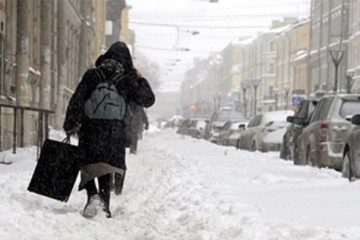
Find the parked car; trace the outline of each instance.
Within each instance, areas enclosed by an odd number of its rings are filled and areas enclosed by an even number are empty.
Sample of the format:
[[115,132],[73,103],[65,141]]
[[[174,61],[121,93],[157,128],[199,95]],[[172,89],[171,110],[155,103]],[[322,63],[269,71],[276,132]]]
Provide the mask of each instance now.
[[253,151],[259,150],[260,151],[280,151],[280,143],[270,143],[272,142],[264,143],[264,137],[271,132],[286,127],[289,123],[286,121],[287,117],[294,114],[294,112],[290,110],[282,110],[276,111],[263,113],[257,115],[252,118],[247,126],[246,130],[241,132],[239,137],[238,144],[237,148]]
[[204,118],[193,118],[192,117],[190,126],[188,130],[188,135],[195,138],[204,138],[205,132],[205,128],[208,122],[208,120]]
[[190,119],[186,119],[182,121],[176,132],[178,134],[185,135],[189,135],[189,130],[192,125],[192,121]]
[[287,129],[287,127],[283,127],[269,133],[265,136],[264,136],[263,140],[264,144],[269,145],[278,146],[276,147],[273,148],[279,148],[281,152],[281,147],[283,140],[283,138]]
[[210,132],[210,136],[209,140],[210,142],[218,144],[219,139],[220,135],[220,133],[225,126],[225,124],[228,122],[226,121],[215,121],[211,123]]
[[221,110],[221,111],[213,113],[211,117],[210,118],[209,124],[206,129],[205,134],[209,140],[213,142],[217,142],[217,139],[221,129],[222,129],[227,121],[249,121],[244,116],[242,113],[233,111],[231,109],[225,108]]
[[343,154],[343,159],[342,176],[349,179],[351,181],[355,180],[356,178],[360,178],[360,114],[359,114],[352,116],[351,121],[355,126],[350,135],[346,138]]
[[307,122],[309,120],[312,112],[315,106],[318,101],[316,100],[302,100],[302,101],[296,111],[295,110],[294,116],[289,116],[286,121],[290,122],[290,123],[286,129],[286,130],[281,143],[280,154],[280,158],[287,160],[291,160],[294,159],[294,153],[296,146],[293,145],[295,141],[301,133],[303,128],[293,123],[293,118],[296,117],[304,118]]
[[297,164],[306,164],[315,166],[332,168],[341,171],[343,164],[343,151],[345,144],[345,140],[349,135],[354,127],[348,119],[360,111],[360,94],[339,94],[337,95],[326,95],[318,102],[313,112],[309,122],[304,118],[298,117],[294,117],[293,122],[298,125],[302,126],[304,128],[295,143],[299,149],[299,151],[295,152],[294,159],[298,159]]
[[249,122],[239,121],[234,122],[232,121],[227,121],[224,126],[221,130],[218,137],[218,144],[226,146],[232,146],[236,147],[237,143],[239,137],[241,132],[245,130],[248,123]]
[[173,115],[169,121],[170,125],[170,127],[180,127],[183,121],[185,120],[183,116],[179,115],[174,115],[174,117]]

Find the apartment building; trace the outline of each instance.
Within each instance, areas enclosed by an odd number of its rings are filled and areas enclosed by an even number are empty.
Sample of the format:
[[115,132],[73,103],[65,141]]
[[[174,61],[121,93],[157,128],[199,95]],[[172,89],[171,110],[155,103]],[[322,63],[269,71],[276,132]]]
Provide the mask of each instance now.
[[[32,108],[45,109],[56,112],[50,116],[50,125],[61,130],[67,104],[82,75],[87,68],[93,65],[94,60],[104,42],[105,37],[101,31],[97,32],[94,27],[105,29],[99,25],[105,21],[103,13],[94,14],[94,11],[104,12],[103,0],[56,0],[52,1],[38,0],[0,0],[0,50],[1,61],[0,76],[0,103],[16,107],[22,106]],[[21,111],[16,126],[16,132],[14,136],[14,110],[9,107],[1,107],[1,149],[10,148],[15,138],[18,145],[28,146],[38,142],[39,124],[42,120],[39,113],[34,111]]]
[[349,9],[349,43],[348,60],[347,79],[346,85],[349,84],[349,90],[352,92],[359,93],[360,91],[360,33],[360,0],[353,0],[348,3],[350,4]]
[[[347,69],[348,55],[349,6],[350,1],[353,5],[354,1],[346,0],[313,0],[311,3],[311,17],[310,50],[310,86],[309,90],[312,92],[319,91],[342,91],[345,86],[345,78]],[[337,76],[334,72],[338,72]]]
[[308,81],[308,64],[307,64],[310,39],[310,28],[309,30],[310,20],[304,20],[289,26],[277,36],[274,40],[276,44],[277,51],[276,70],[276,82],[273,90],[273,94],[276,95],[275,109],[286,109],[295,108],[300,102],[309,93],[307,85]]

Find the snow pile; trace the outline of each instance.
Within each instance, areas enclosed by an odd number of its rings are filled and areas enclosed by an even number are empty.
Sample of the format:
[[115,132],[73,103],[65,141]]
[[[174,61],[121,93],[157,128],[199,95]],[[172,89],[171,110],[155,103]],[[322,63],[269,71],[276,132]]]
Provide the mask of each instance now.
[[[138,155],[127,155],[128,169],[123,194],[119,196],[112,195],[111,203],[112,219],[107,219],[101,214],[90,220],[82,217],[81,213],[86,199],[85,192],[78,192],[75,187],[68,203],[63,203],[31,193],[26,190],[36,163],[36,148],[21,149],[16,156],[7,152],[1,153],[1,157],[7,154],[7,158],[14,163],[10,165],[0,165],[0,197],[3,201],[0,207],[0,233],[1,239],[9,240],[34,239],[97,239],[156,240],[249,239],[253,240],[276,239],[360,239],[360,224],[356,217],[350,217],[351,212],[355,213],[360,211],[360,194],[358,194],[360,182],[349,183],[333,170],[294,166],[291,162],[279,160],[278,153],[245,152],[176,134],[174,129],[159,131],[151,127],[139,145]],[[51,134],[61,139],[63,134]]]

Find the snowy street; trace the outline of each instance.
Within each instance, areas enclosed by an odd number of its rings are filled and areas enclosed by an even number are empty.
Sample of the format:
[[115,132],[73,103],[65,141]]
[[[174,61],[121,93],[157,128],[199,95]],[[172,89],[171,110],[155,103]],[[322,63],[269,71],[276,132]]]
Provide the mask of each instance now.
[[[114,217],[107,220],[102,213],[90,220],[81,215],[86,199],[86,193],[77,191],[77,183],[68,202],[63,203],[31,193],[26,190],[36,163],[36,148],[18,149],[18,154],[14,155],[9,152],[1,153],[0,158],[14,162],[10,165],[0,165],[0,197],[2,201],[0,208],[0,240],[45,239],[61,239],[151,240],[201,240],[248,239],[252,240],[275,239],[360,239],[360,222],[356,216],[360,211],[360,181],[350,183],[334,170],[313,168],[309,166],[295,166],[289,161],[280,160],[277,152],[267,153],[249,152],[216,145],[205,141],[177,135],[175,129],[157,130],[152,129],[139,143],[139,151],[137,155],[127,155],[128,170],[122,195],[118,196],[112,195],[110,207]],[[60,133],[51,135],[61,140]]]

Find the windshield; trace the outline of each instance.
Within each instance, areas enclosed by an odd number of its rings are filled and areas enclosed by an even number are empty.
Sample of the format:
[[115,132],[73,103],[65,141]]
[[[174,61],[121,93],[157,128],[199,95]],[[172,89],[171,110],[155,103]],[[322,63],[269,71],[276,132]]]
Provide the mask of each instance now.
[[343,102],[340,109],[339,115],[344,118],[347,116],[351,116],[359,113],[360,105],[360,101],[356,101],[352,100],[353,101],[343,101]]
[[245,119],[244,115],[238,112],[224,111],[219,113],[217,118],[216,121],[223,121],[234,120],[238,120]]

